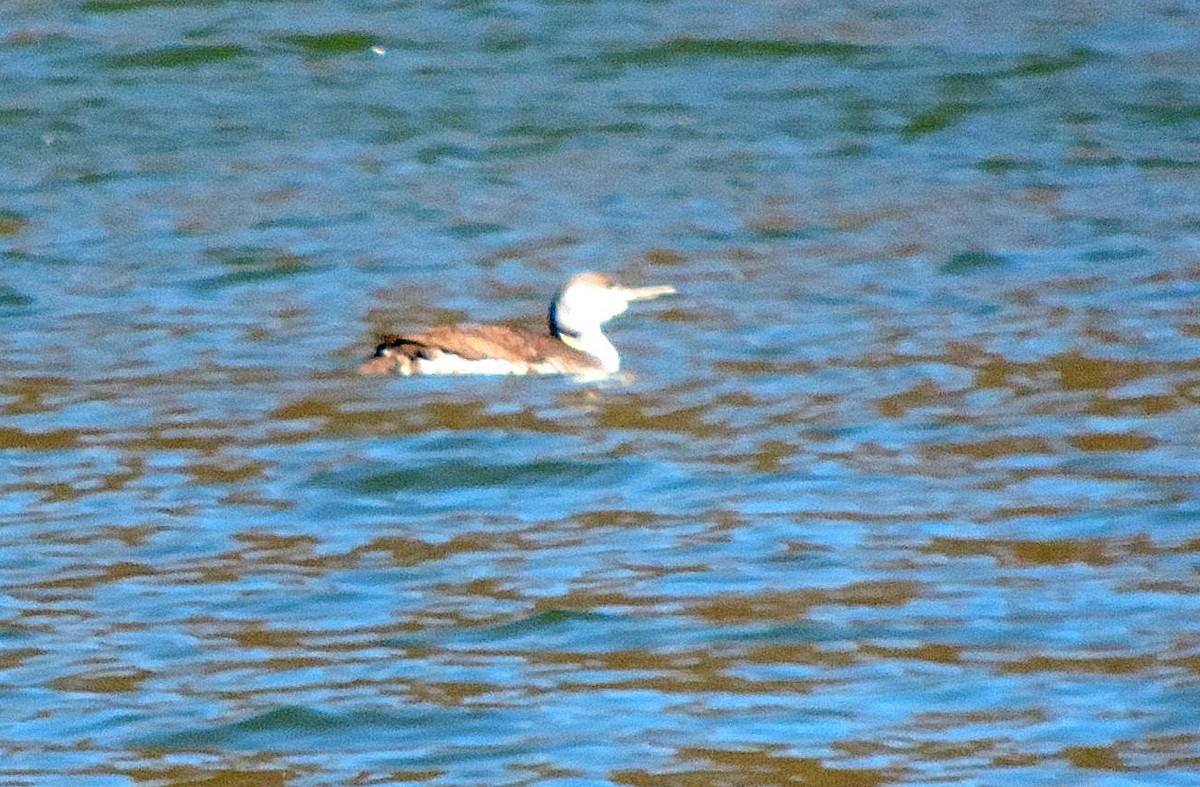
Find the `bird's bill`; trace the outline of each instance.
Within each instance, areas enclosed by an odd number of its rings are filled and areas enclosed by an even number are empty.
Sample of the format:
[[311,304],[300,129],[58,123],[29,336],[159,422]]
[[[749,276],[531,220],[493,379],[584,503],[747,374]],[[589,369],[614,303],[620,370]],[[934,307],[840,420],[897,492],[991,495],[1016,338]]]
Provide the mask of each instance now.
[[627,300],[632,301],[638,301],[651,300],[664,295],[677,293],[677,291],[673,286],[665,285],[652,286],[629,288],[624,288],[624,294]]

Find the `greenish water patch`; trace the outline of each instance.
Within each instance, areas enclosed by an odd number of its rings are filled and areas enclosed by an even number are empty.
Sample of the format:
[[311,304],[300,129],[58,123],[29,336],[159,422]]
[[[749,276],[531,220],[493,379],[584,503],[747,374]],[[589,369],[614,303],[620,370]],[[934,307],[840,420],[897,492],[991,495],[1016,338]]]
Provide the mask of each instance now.
[[978,96],[992,90],[997,80],[1015,77],[1019,78],[1053,76],[1078,69],[1097,60],[1099,56],[1091,50],[1077,49],[1063,55],[1032,54],[1021,57],[1011,66],[1007,65],[1007,59],[988,58],[985,64],[973,69],[948,73],[939,78],[939,82],[946,91],[946,95],[961,98],[970,95]]
[[584,130],[581,126],[573,126],[567,125],[553,126],[531,123],[523,123],[511,127],[503,132],[503,136],[531,138],[547,141],[554,142],[570,138],[576,136]]
[[1156,125],[1174,125],[1192,122],[1200,119],[1200,104],[1179,102],[1130,105],[1128,109],[1150,123]]
[[452,144],[434,144],[420,150],[416,157],[418,162],[425,165],[433,165],[445,160],[479,161],[484,159],[484,153],[478,149]]
[[847,61],[880,52],[880,48],[830,41],[795,41],[767,39],[705,38],[685,38],[675,39],[656,45],[608,55],[609,62],[616,66],[661,66],[696,60],[717,59],[752,60],[777,60],[810,57]]
[[[383,144],[406,142],[416,137],[420,132],[418,126],[414,124],[409,113],[401,109],[389,106],[373,105],[366,108],[367,115],[377,124],[377,136],[376,141]],[[354,111],[360,111],[361,108],[353,107]]]
[[1000,255],[984,251],[963,251],[955,254],[938,268],[939,273],[956,274],[964,274],[999,268],[1009,264],[1009,260]]
[[462,726],[481,719],[481,714],[453,709],[431,708],[395,714],[363,710],[344,713],[321,712],[302,706],[283,706],[235,723],[195,729],[145,739],[135,744],[142,749],[177,751],[204,751],[233,748],[276,751],[356,749],[355,741],[374,746],[387,739],[393,746],[413,737],[431,735],[440,730],[461,730]]
[[804,623],[795,623],[764,626],[748,626],[741,630],[727,632],[724,637],[732,641],[779,643],[812,643],[834,641],[845,636],[845,631],[833,626]]
[[510,488],[515,489],[541,487],[567,488],[597,483],[604,479],[617,480],[627,475],[621,462],[576,462],[536,461],[510,465],[492,464],[475,461],[435,462],[424,466],[379,471],[361,470],[337,471],[316,476],[313,481],[320,486],[350,487],[363,494],[406,492],[434,493],[477,488]]
[[41,117],[41,113],[35,110],[24,107],[0,107],[0,125],[14,125],[24,123],[30,120]]
[[829,234],[831,230],[829,226],[809,225],[799,225],[787,219],[773,219],[769,218],[753,222],[750,228],[753,237],[763,240],[809,240]]
[[1122,166],[1126,163],[1123,157],[1109,153],[1094,146],[1088,145],[1081,145],[1078,153],[1067,157],[1066,162],[1075,167],[1098,168],[1113,168]]
[[[81,11],[96,13],[122,13],[154,8],[177,8],[182,4],[177,0],[90,0],[79,5]],[[189,0],[188,6],[193,7],[214,6],[228,4],[231,0]]]
[[1131,247],[1129,248],[1115,248],[1099,249],[1089,252],[1084,255],[1084,259],[1094,262],[1114,262],[1134,259],[1147,256],[1150,252],[1146,249],[1141,247]]
[[993,174],[1003,174],[1021,171],[1030,172],[1040,170],[1040,165],[1035,161],[1011,156],[998,155],[987,157],[978,163],[977,167],[982,171]]
[[870,155],[871,151],[870,146],[862,143],[847,143],[838,146],[831,150],[826,157],[836,159],[863,159]]
[[939,88],[945,98],[950,99],[965,100],[972,97],[977,98],[984,96],[992,91],[994,82],[999,73],[991,72],[967,71],[957,71],[942,76],[938,81]]
[[1086,224],[1099,236],[1129,235],[1134,233],[1135,224],[1127,219],[1114,216],[1099,216],[1085,220]]
[[248,50],[236,45],[196,45],[168,47],[109,57],[105,60],[110,66],[118,68],[172,68],[191,67],[230,60],[249,54]]
[[1022,57],[1008,75],[1020,77],[1049,76],[1077,69],[1097,60],[1097,55],[1093,51],[1086,49],[1076,49],[1064,55],[1054,56],[1037,54]]
[[956,125],[979,106],[971,102],[950,101],[940,103],[930,109],[913,116],[904,126],[901,130],[901,136],[908,141],[917,137],[942,131]]
[[315,268],[306,258],[271,248],[259,247],[237,247],[210,250],[207,255],[232,269],[218,275],[201,278],[191,282],[192,289],[199,291],[208,291],[284,278],[311,272]]
[[480,47],[481,51],[491,54],[503,54],[523,50],[532,45],[533,40],[527,36],[509,31],[498,32],[486,36],[481,43]]
[[353,31],[340,31],[331,33],[312,35],[301,34],[280,36],[277,40],[300,49],[313,56],[331,56],[349,53],[364,53],[377,43],[377,37],[371,34]]
[[320,213],[283,215],[263,221],[257,222],[252,226],[256,229],[317,229],[340,224],[351,224],[366,220],[367,214],[361,211],[350,211],[342,214]]
[[1194,160],[1183,160],[1159,156],[1138,158],[1134,163],[1137,167],[1147,170],[1194,170],[1200,168],[1200,161]]
[[448,633],[441,641],[488,650],[543,652],[548,651],[598,654],[685,648],[711,637],[711,631],[705,626],[694,626],[679,620],[661,620],[635,614],[627,615],[558,608],[554,608],[502,624],[477,627]]
[[448,225],[446,231],[451,237],[462,239],[471,239],[506,231],[511,228],[506,225],[487,222],[467,222],[456,224]]
[[34,303],[34,299],[7,285],[0,285],[0,308],[6,311],[22,309],[30,306]]
[[619,107],[623,113],[633,115],[646,115],[654,117],[667,117],[687,114],[691,109],[687,104],[670,102],[656,102],[631,101],[621,103]]
[[614,616],[564,609],[551,609],[525,618],[501,625],[488,627],[485,631],[486,639],[503,639],[522,636],[533,633],[545,633],[555,631],[564,631],[576,623],[590,624],[595,623],[608,623],[617,620]]
[[643,124],[632,122],[616,122],[598,125],[548,125],[536,123],[523,123],[515,125],[503,132],[500,143],[492,145],[489,150],[494,155],[510,158],[551,153],[569,141],[582,138],[610,135],[629,135],[642,133],[646,130]]

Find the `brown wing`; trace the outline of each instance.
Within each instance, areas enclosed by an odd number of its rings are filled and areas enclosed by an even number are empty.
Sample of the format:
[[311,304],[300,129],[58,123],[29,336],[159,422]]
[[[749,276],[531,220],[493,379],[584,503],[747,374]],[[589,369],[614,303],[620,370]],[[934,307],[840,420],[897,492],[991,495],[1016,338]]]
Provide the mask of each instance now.
[[543,358],[548,351],[565,347],[562,343],[550,336],[531,332],[523,329],[494,325],[438,326],[423,332],[394,338],[388,348],[407,354],[412,353],[411,357],[429,357],[428,353],[432,350],[453,354],[468,360],[479,360],[489,358],[497,358],[516,361],[533,362]]
[[[552,363],[562,371],[595,367],[597,362],[592,356],[570,347],[554,337],[519,328],[495,325],[462,325],[436,327],[422,332],[401,336],[384,336],[376,349],[376,357],[364,367],[364,371],[386,372],[398,367],[411,367],[411,361],[418,359],[434,359],[443,354],[451,354],[469,361],[488,359],[498,359],[533,365]],[[383,358],[389,359],[387,363],[381,362]]]

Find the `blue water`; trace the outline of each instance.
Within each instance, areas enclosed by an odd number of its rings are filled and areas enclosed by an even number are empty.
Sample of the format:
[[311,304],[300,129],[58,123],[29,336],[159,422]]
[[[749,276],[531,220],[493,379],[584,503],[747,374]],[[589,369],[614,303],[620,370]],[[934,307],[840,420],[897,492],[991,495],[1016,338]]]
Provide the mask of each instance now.
[[[0,13],[0,703],[0,782],[7,784],[749,784],[1190,785],[1200,759],[1197,567],[1200,563],[1200,214],[1200,27],[1190,4],[638,3],[174,3],[170,2],[8,3]],[[634,285],[674,284],[679,295],[635,306],[611,325],[626,375],[596,384],[563,379],[378,379],[354,373],[380,333],[464,319],[540,324],[549,297],[572,272],[600,269]]]

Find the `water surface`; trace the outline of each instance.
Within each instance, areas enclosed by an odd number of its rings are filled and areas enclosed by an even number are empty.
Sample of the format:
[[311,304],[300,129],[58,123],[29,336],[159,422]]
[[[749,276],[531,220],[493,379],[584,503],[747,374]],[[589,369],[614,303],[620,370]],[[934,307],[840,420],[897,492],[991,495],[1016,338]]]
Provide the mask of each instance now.
[[[337,8],[294,1],[191,3],[97,1],[6,5],[0,34],[0,654],[0,781],[15,784],[838,784],[1191,784],[1200,762],[1200,595],[1200,418],[1200,48],[1190,4],[884,3],[359,3]],[[539,321],[549,295],[571,273],[589,268],[681,290],[613,323],[629,378],[587,385],[564,379],[363,379],[353,373],[378,333],[457,319]]]

